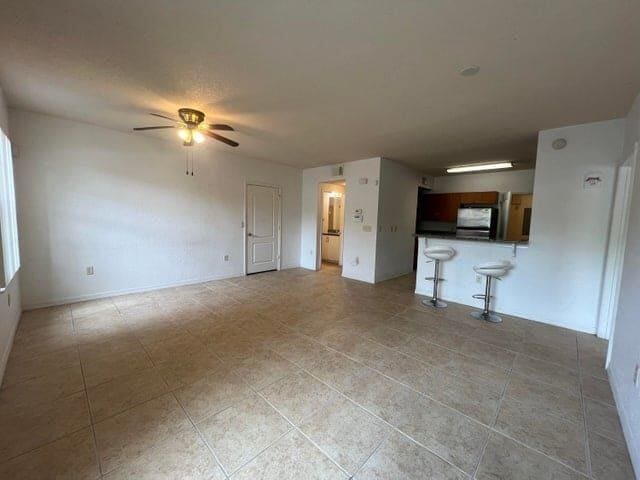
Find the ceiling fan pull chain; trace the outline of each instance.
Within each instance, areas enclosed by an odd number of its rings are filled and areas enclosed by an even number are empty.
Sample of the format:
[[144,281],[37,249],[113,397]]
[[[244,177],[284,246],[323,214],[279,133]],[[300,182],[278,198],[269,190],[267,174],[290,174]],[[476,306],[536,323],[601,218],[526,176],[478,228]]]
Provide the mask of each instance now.
[[192,150],[191,157],[191,176],[194,176],[194,153]]
[[185,174],[188,175],[189,173],[188,158],[189,152],[187,149],[186,154],[186,169]]

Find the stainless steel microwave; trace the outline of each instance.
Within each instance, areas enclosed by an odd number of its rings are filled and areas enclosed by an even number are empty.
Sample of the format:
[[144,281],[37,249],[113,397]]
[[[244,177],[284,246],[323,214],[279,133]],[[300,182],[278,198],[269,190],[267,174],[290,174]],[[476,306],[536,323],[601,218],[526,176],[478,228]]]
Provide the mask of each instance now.
[[499,209],[491,205],[462,205],[458,210],[456,229],[456,236],[463,238],[492,239],[496,239]]

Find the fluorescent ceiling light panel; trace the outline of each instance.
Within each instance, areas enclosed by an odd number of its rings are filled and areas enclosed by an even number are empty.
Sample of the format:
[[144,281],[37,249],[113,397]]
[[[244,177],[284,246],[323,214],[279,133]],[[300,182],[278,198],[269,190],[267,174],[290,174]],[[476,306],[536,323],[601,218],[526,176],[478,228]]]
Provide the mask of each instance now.
[[513,168],[513,164],[510,162],[499,162],[501,163],[483,164],[478,164],[474,165],[462,166],[447,168],[446,171],[448,173],[458,173],[478,171],[482,171],[504,169]]

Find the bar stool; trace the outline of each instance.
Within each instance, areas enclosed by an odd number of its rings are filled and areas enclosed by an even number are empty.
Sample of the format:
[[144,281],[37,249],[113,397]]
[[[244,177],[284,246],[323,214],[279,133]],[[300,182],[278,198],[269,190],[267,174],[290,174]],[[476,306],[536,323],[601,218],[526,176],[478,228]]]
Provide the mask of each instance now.
[[471,316],[477,319],[487,321],[493,323],[502,323],[502,318],[489,310],[491,297],[491,287],[492,279],[500,280],[512,267],[511,263],[507,261],[500,261],[498,262],[489,262],[474,266],[473,268],[476,273],[486,277],[485,293],[473,295],[473,298],[484,300],[484,307],[482,311],[475,311],[471,313]]
[[440,270],[440,262],[450,260],[455,255],[455,251],[453,248],[446,246],[436,246],[427,248],[422,252],[426,257],[430,259],[427,263],[434,262],[434,277],[426,277],[425,280],[433,280],[433,294],[431,299],[422,301],[422,305],[438,308],[446,308],[448,304],[438,299],[438,282],[445,280],[439,276]]

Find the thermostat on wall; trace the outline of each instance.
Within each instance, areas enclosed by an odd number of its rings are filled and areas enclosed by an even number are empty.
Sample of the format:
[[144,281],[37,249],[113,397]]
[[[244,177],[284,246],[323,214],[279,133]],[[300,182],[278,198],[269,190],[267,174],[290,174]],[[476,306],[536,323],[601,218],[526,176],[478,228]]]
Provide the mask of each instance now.
[[603,172],[590,172],[585,175],[583,181],[583,188],[586,189],[600,188],[604,179]]

